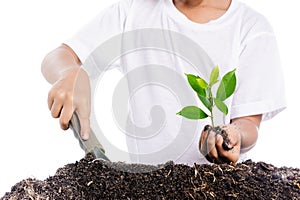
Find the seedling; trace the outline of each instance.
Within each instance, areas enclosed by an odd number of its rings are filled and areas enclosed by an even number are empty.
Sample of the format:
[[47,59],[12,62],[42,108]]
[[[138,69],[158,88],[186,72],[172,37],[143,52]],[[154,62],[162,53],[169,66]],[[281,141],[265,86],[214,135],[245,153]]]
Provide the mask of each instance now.
[[[235,73],[236,69],[229,72],[223,76],[218,86],[216,94],[214,94],[212,89],[219,81],[219,67],[217,66],[212,69],[209,82],[198,76],[191,74],[186,74],[188,82],[192,88],[196,93],[198,97],[205,107],[207,108],[208,112],[206,112],[200,108],[196,106],[187,106],[177,113],[177,114],[189,119],[197,120],[200,119],[204,119],[210,116],[212,127],[217,134],[221,134],[223,137],[225,142],[230,143],[227,137],[227,134],[218,127],[215,127],[214,116],[213,111],[215,107],[221,111],[224,115],[228,115],[228,108],[226,104],[225,105],[225,100],[229,98],[234,92],[236,87],[236,77]],[[227,145],[227,149],[231,149]]]

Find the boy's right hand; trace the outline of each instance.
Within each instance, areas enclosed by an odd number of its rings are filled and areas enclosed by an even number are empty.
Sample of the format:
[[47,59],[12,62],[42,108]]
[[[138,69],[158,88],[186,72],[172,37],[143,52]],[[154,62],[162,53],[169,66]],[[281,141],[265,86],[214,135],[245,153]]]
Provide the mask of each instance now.
[[82,139],[86,140],[89,138],[90,128],[90,106],[91,102],[90,85],[89,78],[86,72],[82,68],[78,67],[74,67],[66,70],[61,74],[61,78],[53,84],[53,86],[49,92],[48,97],[48,106],[51,113],[52,117],[56,118],[60,118],[59,122],[62,129],[64,130],[68,129],[70,119],[75,111],[78,115],[81,126],[81,135]]

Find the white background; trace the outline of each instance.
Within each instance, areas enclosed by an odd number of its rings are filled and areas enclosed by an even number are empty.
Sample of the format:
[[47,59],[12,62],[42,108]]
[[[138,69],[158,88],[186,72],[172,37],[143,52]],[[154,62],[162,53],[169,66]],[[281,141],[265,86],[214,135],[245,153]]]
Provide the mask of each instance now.
[[[30,0],[24,1],[18,0],[0,1],[0,56],[1,60],[0,73],[0,187],[0,196],[4,195],[4,192],[9,191],[11,186],[25,178],[32,177],[43,179],[54,174],[57,168],[76,161],[84,156],[70,130],[65,132],[59,128],[58,120],[52,119],[47,108],[47,95],[50,85],[45,81],[40,72],[40,64],[45,54],[56,47],[67,38],[71,36],[101,10],[116,1],[92,0],[81,1],[77,0]],[[256,146],[249,154],[250,158],[256,161],[260,160],[271,163],[277,166],[287,166],[300,167],[299,150],[300,131],[298,126],[300,109],[298,101],[299,81],[299,57],[300,35],[299,24],[300,14],[298,10],[300,3],[296,0],[277,1],[257,0],[242,0],[249,5],[264,14],[270,21],[275,31],[277,38],[286,81],[288,108],[273,119],[262,124],[260,132],[260,137]],[[113,86],[118,81],[119,73],[111,71],[107,74],[103,81],[107,82],[99,88],[106,94],[100,102],[103,115],[99,120],[107,119],[101,126],[104,132],[109,131],[109,138],[115,138],[116,145],[125,148],[124,142],[114,126],[110,110],[111,102],[110,98]]]

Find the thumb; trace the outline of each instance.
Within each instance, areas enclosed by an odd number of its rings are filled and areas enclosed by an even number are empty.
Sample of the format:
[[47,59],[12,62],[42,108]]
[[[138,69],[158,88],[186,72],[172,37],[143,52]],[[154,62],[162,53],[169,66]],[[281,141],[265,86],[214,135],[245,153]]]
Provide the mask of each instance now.
[[219,134],[217,134],[216,137],[216,146],[218,150],[219,151],[222,147],[223,141],[223,137]]
[[78,113],[78,117],[80,122],[81,127],[80,134],[81,132],[81,136],[83,140],[87,140],[89,139],[90,131],[90,121],[89,116],[83,116]]

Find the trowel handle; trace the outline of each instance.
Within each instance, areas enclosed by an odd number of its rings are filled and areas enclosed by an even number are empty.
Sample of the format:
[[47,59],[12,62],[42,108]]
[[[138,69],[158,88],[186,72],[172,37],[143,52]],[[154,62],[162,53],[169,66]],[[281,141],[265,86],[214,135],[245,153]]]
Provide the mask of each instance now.
[[80,131],[81,129],[80,122],[77,114],[74,112],[69,124],[71,129],[72,129],[75,136],[79,141],[81,147],[86,153],[92,153],[97,158],[101,158],[105,160],[109,160],[104,153],[105,153],[105,151],[103,147],[99,141],[98,140],[93,130],[91,128],[89,138],[88,140],[83,140],[81,137]]

